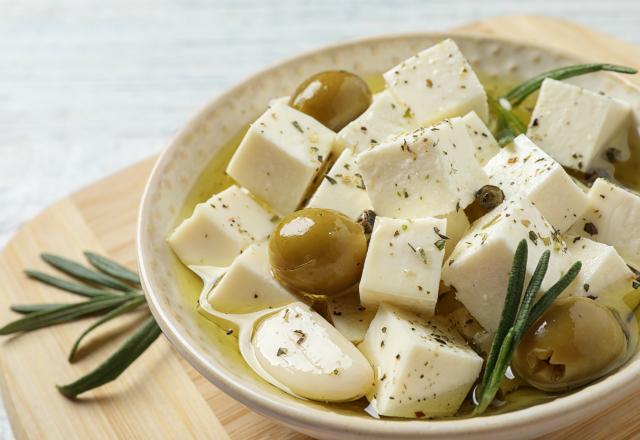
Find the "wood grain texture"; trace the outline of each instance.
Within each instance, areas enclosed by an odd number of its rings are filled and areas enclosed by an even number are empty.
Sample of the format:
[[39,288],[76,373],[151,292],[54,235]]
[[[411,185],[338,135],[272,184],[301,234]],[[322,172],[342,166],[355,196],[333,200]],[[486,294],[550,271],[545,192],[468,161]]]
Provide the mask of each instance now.
[[[0,385],[16,438],[100,439],[105,438],[205,438],[241,440],[273,439],[302,440],[306,437],[261,417],[222,393],[191,368],[162,338],[124,374],[115,382],[88,394],[77,402],[69,401],[58,394],[53,385],[71,380],[92,367],[121,341],[120,330],[131,326],[140,320],[140,315],[123,318],[107,326],[88,340],[88,346],[99,347],[95,352],[81,351],[79,363],[70,365],[65,362],[66,354],[75,338],[88,324],[83,322],[4,339],[0,345],[1,368]],[[12,303],[74,300],[69,295],[27,280],[22,274],[24,267],[46,269],[37,255],[44,250],[82,259],[82,250],[89,249],[104,253],[134,268],[135,262],[135,218],[140,195],[154,159],[149,158],[56,203],[22,227],[0,255],[0,320],[5,322],[14,316],[7,308]],[[460,31],[482,33],[535,41],[582,54],[587,57],[636,65],[640,62],[640,51],[632,46],[623,46],[614,39],[572,24],[552,19],[519,17],[479,22],[464,26]],[[597,417],[545,438],[558,439],[622,439],[640,436],[640,421],[634,415],[640,409],[639,394],[630,397]]]

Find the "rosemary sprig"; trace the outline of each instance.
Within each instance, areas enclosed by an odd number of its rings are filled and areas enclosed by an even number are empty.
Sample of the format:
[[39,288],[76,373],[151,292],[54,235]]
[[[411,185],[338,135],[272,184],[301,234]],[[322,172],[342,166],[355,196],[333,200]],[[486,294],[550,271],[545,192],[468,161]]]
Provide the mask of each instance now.
[[540,74],[522,83],[508,92],[503,97],[513,106],[517,106],[529,96],[540,88],[543,81],[548,78],[560,80],[599,71],[608,71],[626,74],[634,74],[638,72],[635,68],[604,63],[591,63],[585,64],[573,65],[554,69]]
[[[78,280],[74,282],[38,271],[26,270],[26,275],[35,280],[67,292],[86,297],[84,301],[72,303],[26,304],[11,305],[11,310],[24,316],[0,328],[0,335],[5,335],[30,331],[99,314],[103,315],[79,335],[71,349],[68,360],[72,362],[84,338],[96,328],[116,317],[137,309],[146,303],[145,298],[140,289],[140,280],[137,274],[107,258],[91,252],[85,252],[86,259],[97,271],[92,270],[78,263],[59,256],[48,254],[41,255],[42,259],[56,269]],[[149,316],[145,322],[104,362],[86,375],[67,385],[56,386],[62,394],[71,398],[114,380],[155,341],[161,332],[153,317]]]
[[545,79],[549,78],[560,80],[599,71],[608,71],[627,74],[636,74],[638,71],[634,68],[604,63],[592,63],[586,64],[573,65],[559,68],[544,72],[530,79],[525,81],[512,89],[504,95],[493,101],[492,106],[497,111],[498,127],[496,134],[496,138],[501,146],[507,145],[518,135],[526,132],[526,126],[512,110],[515,107],[522,103],[526,98],[539,89]]
[[581,262],[576,262],[565,275],[548,290],[538,302],[534,304],[535,297],[541,286],[547,271],[550,258],[550,251],[545,251],[537,264],[523,297],[524,278],[526,273],[528,255],[526,240],[522,240],[518,245],[515,253],[500,321],[485,367],[480,386],[477,401],[477,406],[474,411],[476,415],[484,412],[493,400],[499,388],[517,346],[522,337],[529,327],[533,324],[576,277],[581,267]]

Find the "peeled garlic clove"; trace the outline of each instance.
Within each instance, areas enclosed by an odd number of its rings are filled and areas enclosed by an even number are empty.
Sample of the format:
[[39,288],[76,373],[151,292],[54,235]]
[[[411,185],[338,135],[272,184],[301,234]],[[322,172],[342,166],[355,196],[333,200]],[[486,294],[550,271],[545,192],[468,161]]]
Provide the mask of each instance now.
[[297,395],[313,400],[335,402],[355,400],[365,395],[373,384],[374,378],[372,367],[358,349],[317,313],[304,304],[297,301],[263,320],[255,330],[252,342],[256,358],[265,371]]

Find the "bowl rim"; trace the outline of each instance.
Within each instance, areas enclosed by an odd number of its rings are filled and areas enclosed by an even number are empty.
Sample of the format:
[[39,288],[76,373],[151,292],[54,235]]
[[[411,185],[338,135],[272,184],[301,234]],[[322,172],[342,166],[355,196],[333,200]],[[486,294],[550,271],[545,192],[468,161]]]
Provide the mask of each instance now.
[[[547,46],[499,36],[478,34],[456,30],[437,32],[414,32],[383,34],[333,43],[303,51],[275,62],[246,77],[212,98],[200,110],[193,114],[163,150],[154,165],[144,189],[138,212],[136,231],[136,245],[138,265],[143,288],[150,309],[162,331],[174,348],[202,375],[225,393],[255,411],[292,427],[304,430],[313,427],[334,435],[348,434],[364,438],[379,435],[391,436],[399,435],[404,438],[475,434],[487,434],[519,429],[544,421],[556,420],[546,432],[554,431],[601,411],[628,396],[640,388],[640,365],[629,364],[607,377],[580,390],[544,403],[502,414],[465,418],[426,420],[386,420],[382,421],[323,411],[302,405],[297,405],[270,399],[268,395],[228,376],[223,368],[213,365],[189,343],[180,330],[178,324],[172,321],[152,288],[151,275],[141,238],[151,204],[149,193],[159,183],[160,172],[171,156],[171,152],[200,124],[203,117],[227,98],[234,95],[241,87],[286,64],[298,62],[307,57],[347,47],[413,38],[460,39],[515,45],[537,50],[577,61],[589,61],[574,53]],[[615,76],[620,81],[640,92],[640,87],[619,74],[608,74]]]

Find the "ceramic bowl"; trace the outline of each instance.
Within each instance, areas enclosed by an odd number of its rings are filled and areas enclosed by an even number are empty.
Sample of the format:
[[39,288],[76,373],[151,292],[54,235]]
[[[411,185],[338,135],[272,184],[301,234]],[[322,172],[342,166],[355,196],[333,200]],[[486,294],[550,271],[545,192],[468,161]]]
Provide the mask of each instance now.
[[[640,388],[640,355],[636,356],[618,372],[582,390],[547,403],[507,414],[460,420],[419,421],[377,420],[361,413],[299,400],[283,393],[255,376],[229,347],[229,339],[212,324],[196,316],[193,298],[187,298],[179,287],[176,260],[165,240],[176,223],[190,189],[207,164],[235,134],[262,113],[270,99],[287,94],[308,75],[327,69],[346,69],[362,75],[381,73],[411,55],[448,37],[453,38],[472,65],[485,79],[506,78],[514,80],[530,77],[545,70],[578,62],[574,58],[555,51],[494,38],[438,33],[421,33],[380,37],[330,46],[295,57],[256,74],[214,99],[187,124],[160,157],[148,182],[140,208],[138,227],[138,259],[144,287],[152,313],[166,336],[187,361],[216,386],[257,412],[304,433],[320,439],[485,439],[520,438],[538,436],[578,422],[602,410]],[[576,82],[624,99],[632,104],[638,121],[640,113],[640,90],[616,75],[598,73],[579,78]]]

